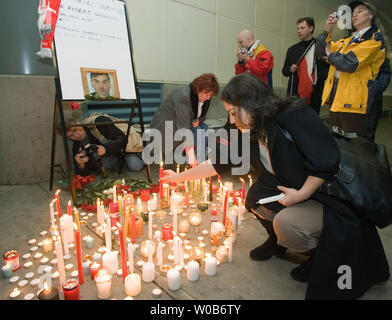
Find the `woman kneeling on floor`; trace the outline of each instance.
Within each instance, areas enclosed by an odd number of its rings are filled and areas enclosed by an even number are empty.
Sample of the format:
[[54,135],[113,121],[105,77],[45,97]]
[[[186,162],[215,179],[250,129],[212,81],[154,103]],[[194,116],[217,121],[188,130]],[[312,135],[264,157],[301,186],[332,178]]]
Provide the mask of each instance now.
[[[357,216],[352,209],[335,199],[318,191],[324,183],[333,179],[339,168],[340,151],[333,137],[314,111],[301,100],[282,100],[273,94],[272,90],[260,80],[248,74],[243,74],[233,78],[223,90],[222,99],[230,120],[242,132],[250,131],[250,162],[260,175],[248,192],[245,205],[248,210],[254,213],[269,235],[267,241],[258,247],[250,251],[250,257],[255,260],[267,260],[273,256],[282,254],[288,249],[310,256],[306,262],[290,271],[292,276],[297,281],[309,282],[306,294],[306,299],[351,299],[360,298],[374,283],[386,281],[389,277],[389,269],[384,250],[375,226]],[[178,182],[220,174],[233,166],[218,163],[214,164],[209,160],[192,169],[178,174],[171,171],[165,171],[164,181]],[[351,287],[346,290],[338,285],[342,266],[347,266],[352,272]],[[282,192],[286,195],[282,200],[261,206],[256,202],[260,199],[276,195]]]

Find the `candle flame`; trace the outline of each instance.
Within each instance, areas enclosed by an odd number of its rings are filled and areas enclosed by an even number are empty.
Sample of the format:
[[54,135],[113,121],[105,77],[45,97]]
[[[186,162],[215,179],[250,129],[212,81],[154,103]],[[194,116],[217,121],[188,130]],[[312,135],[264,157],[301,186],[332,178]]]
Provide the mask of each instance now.
[[251,179],[252,178],[251,175],[247,175],[249,176],[247,177]]
[[246,182],[241,178],[240,177],[240,181],[244,183]]
[[10,293],[17,293],[21,291],[17,288],[14,288],[12,292]]
[[53,199],[50,203],[50,205],[53,205],[57,200],[58,199]]
[[161,162],[160,166],[163,167],[163,162]]
[[59,194],[61,191],[61,189],[58,189],[55,194],[58,195],[59,195]]
[[43,285],[44,290],[47,291],[50,289],[46,281],[47,280],[44,280]]
[[74,230],[78,230],[78,228],[76,223],[73,223]]

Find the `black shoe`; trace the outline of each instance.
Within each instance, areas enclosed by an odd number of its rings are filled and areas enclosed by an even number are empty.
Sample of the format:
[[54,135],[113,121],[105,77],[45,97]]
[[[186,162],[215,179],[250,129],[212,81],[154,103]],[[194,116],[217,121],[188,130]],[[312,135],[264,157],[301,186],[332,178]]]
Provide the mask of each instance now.
[[294,280],[301,282],[308,282],[312,268],[313,262],[313,257],[311,256],[307,261],[295,268],[291,270],[291,275]]
[[250,251],[250,255],[251,259],[258,261],[262,261],[270,259],[272,256],[277,255],[281,255],[285,253],[287,249],[287,248],[281,246],[277,244],[277,239],[273,236],[269,236],[265,243],[264,243],[258,247]]

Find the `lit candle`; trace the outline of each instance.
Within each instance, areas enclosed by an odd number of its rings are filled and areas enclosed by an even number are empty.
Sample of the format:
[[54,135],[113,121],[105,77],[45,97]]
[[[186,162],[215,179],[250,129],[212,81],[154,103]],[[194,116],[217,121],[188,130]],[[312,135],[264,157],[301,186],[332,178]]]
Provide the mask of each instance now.
[[124,241],[126,241],[128,235],[129,223],[129,210],[126,206],[124,216]]
[[54,207],[53,203],[57,200],[55,199],[51,201],[49,205],[50,207],[50,218],[51,224],[52,226],[55,222],[54,213]]
[[109,298],[111,295],[111,291],[112,277],[111,273],[104,269],[100,269],[97,273],[94,279],[97,289],[97,294],[98,298],[103,299]]
[[18,288],[15,288],[10,294],[10,299],[15,300],[13,299],[17,299],[21,292]]
[[68,205],[67,214],[63,215],[60,219],[60,221],[64,226],[63,234],[64,233],[66,234],[66,238],[68,243],[73,243],[74,241],[74,230],[73,225],[72,210],[71,203],[69,200]]
[[135,217],[135,213],[133,209],[132,208],[131,215],[131,233],[132,243],[135,243],[136,241],[136,230]]
[[130,273],[125,279],[124,287],[125,285],[125,291],[127,295],[132,297],[136,296],[140,294],[142,289],[141,286],[141,276],[135,273]]
[[75,222],[78,230],[81,231],[80,226],[79,213],[77,209],[75,207],[74,210]]
[[205,265],[205,272],[207,276],[213,276],[216,274],[217,268],[217,262],[216,258],[212,257],[208,257],[204,259]]
[[94,244],[94,238],[88,235],[89,236],[86,236],[83,238],[86,248],[90,249],[93,248]]
[[174,291],[179,289],[181,286],[181,280],[179,271],[175,269],[170,269],[167,273],[168,287],[169,289]]
[[112,195],[114,204],[115,203],[117,203],[117,196],[116,189],[116,185],[114,185],[112,189]]
[[224,242],[225,245],[228,249],[228,261],[231,262],[232,262],[233,256],[232,257],[233,249],[233,239],[234,238],[231,237],[227,238]]
[[247,176],[249,177],[249,188],[253,185],[253,181],[251,175]]
[[179,244],[180,238],[177,236],[174,237],[173,245],[173,249],[174,261],[175,265],[178,265],[179,263]]
[[69,250],[67,238],[67,233],[65,231],[64,223],[60,221],[60,233],[63,244],[64,249],[64,253],[65,255],[69,255]]
[[169,241],[167,240],[173,239],[173,226],[170,224],[165,224],[163,225],[162,226],[162,236],[164,241]]
[[52,239],[48,238],[48,239],[43,240],[43,249],[45,252],[46,253],[52,251],[52,246],[53,244]]
[[153,211],[157,210],[157,197],[155,192],[152,199],[148,200],[148,209],[149,211]]
[[57,289],[48,285],[49,284],[45,281],[44,280],[43,288],[38,294],[38,299],[41,300],[60,300],[59,297],[59,293]]
[[163,163],[162,161],[160,165],[159,176],[159,188],[160,198],[162,198],[163,194],[163,184],[161,180],[162,179],[164,170],[163,169]]
[[227,211],[228,197],[229,192],[228,189],[225,193],[224,202],[223,219],[223,225],[227,224],[226,223],[226,215]]
[[199,277],[199,263],[195,261],[191,260],[187,265],[187,279],[190,281],[197,281]]
[[178,230],[177,229],[178,226],[177,221],[177,210],[178,209],[174,208],[173,217],[173,231],[176,235]]
[[125,283],[125,279],[127,275],[127,262],[125,244],[123,230],[121,227],[119,230],[120,248],[121,257],[122,267],[122,272],[123,280]]
[[128,249],[129,265],[129,270],[131,274],[134,272],[134,262],[133,255],[134,255],[133,251],[133,247],[132,243],[129,243],[128,245]]
[[77,260],[78,274],[80,286],[84,284],[84,273],[82,257],[81,243],[80,232],[77,228],[76,224],[74,224],[75,232],[75,236],[76,254]]
[[186,219],[181,219],[179,223],[178,228],[180,233],[187,233],[189,231],[190,225],[189,221]]
[[184,250],[183,245],[181,239],[179,242],[179,263],[181,267],[184,267]]
[[55,194],[56,202],[57,210],[59,218],[63,217],[62,216],[61,211],[60,201],[59,194],[61,190],[59,190],[61,189],[57,190]]
[[60,283],[63,283],[65,280],[65,270],[64,263],[62,246],[61,241],[59,237],[57,237],[57,241],[55,241],[56,258],[57,262],[58,269],[59,275],[59,279]]

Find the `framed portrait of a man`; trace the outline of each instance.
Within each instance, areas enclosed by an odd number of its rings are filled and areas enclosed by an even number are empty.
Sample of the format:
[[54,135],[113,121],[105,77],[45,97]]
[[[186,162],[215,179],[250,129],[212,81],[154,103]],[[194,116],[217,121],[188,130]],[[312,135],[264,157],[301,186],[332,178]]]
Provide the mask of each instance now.
[[120,96],[117,78],[116,70],[106,69],[85,68],[81,67],[81,74],[83,86],[84,95],[86,100],[119,100]]

